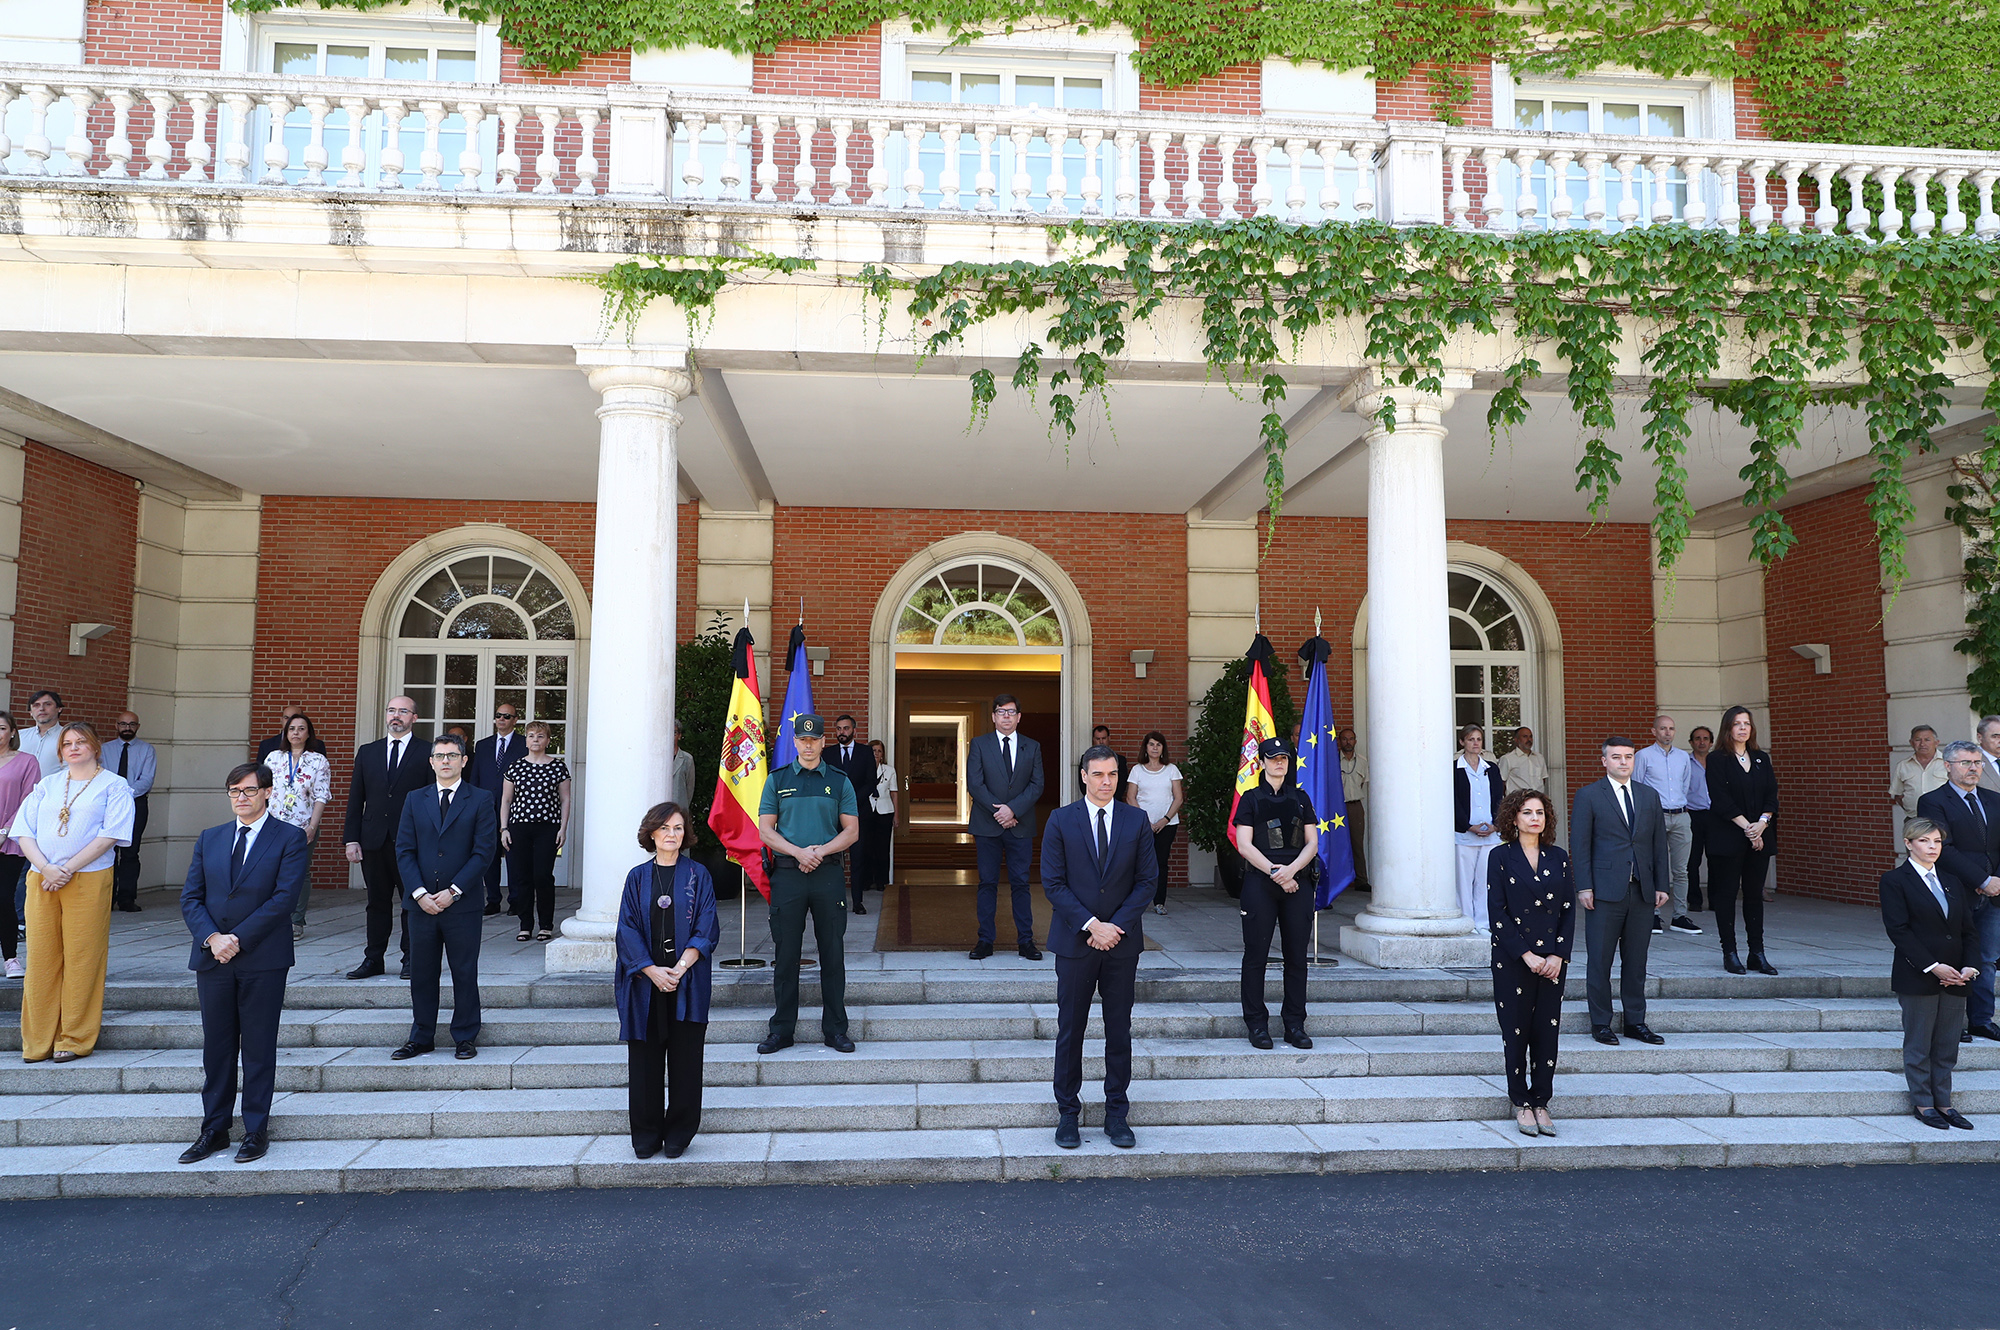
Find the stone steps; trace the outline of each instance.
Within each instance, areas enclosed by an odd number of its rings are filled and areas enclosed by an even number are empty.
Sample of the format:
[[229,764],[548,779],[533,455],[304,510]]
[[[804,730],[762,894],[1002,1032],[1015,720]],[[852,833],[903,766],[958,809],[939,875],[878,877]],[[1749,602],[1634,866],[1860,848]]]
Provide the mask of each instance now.
[[703,1133],[682,1159],[635,1161],[625,1134],[283,1141],[257,1165],[237,1166],[225,1152],[192,1167],[175,1164],[181,1142],[0,1148],[0,1197],[293,1194],[431,1189],[984,1181],[1447,1169],[1550,1169],[2000,1161],[2000,1131],[1937,1132],[1903,1116],[1563,1119],[1557,1139],[1524,1139],[1509,1122],[1344,1123],[1141,1127],[1137,1150],[1115,1151],[1090,1129],[1080,1150],[1062,1151],[1043,1128]]

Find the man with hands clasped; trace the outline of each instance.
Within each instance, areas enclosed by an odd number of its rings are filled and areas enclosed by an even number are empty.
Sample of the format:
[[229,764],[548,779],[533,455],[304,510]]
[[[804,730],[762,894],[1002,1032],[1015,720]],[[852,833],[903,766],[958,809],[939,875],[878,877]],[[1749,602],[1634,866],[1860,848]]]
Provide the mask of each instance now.
[[493,796],[464,778],[468,754],[464,738],[449,732],[432,741],[428,757],[436,784],[411,792],[404,803],[395,843],[400,878],[412,910],[410,917],[412,1027],[407,1042],[390,1055],[396,1061],[433,1052],[443,963],[448,958],[455,991],[451,1030],[458,1060],[474,1058],[481,1019],[478,973],[486,868],[498,850],[497,808]]
[[817,714],[793,718],[797,760],[768,774],[759,806],[759,826],[770,877],[769,916],[775,951],[773,983],[775,1010],[758,1053],[768,1055],[793,1045],[799,996],[799,976],[806,918],[811,915],[820,965],[823,1044],[841,1053],[854,1052],[845,1005],[844,938],[847,914],[843,854],[859,837],[858,795],[844,773],[823,760],[827,727]]
[[1972,913],[1976,945],[1970,961],[1979,973],[1970,984],[1966,1002],[1967,1026],[1961,1040],[1969,1043],[1975,1035],[2000,1042],[2000,1026],[1995,1026],[1995,964],[2000,955],[2000,796],[1980,784],[1988,760],[1979,747],[1961,739],[1941,749],[1951,782],[1918,798],[1918,814],[1944,830],[1945,841],[1939,860],[1945,871],[1973,892]]
[[1616,1046],[1619,1037],[1612,1031],[1611,968],[1614,955],[1621,956],[1621,993],[1625,1036],[1653,1046],[1666,1042],[1646,1025],[1645,976],[1653,913],[1670,900],[1668,842],[1661,796],[1650,787],[1633,779],[1636,748],[1629,739],[1615,735],[1602,741],[1601,754],[1605,777],[1579,790],[1573,805],[1570,860],[1577,901],[1583,907],[1587,948],[1587,1005],[1594,1040]]

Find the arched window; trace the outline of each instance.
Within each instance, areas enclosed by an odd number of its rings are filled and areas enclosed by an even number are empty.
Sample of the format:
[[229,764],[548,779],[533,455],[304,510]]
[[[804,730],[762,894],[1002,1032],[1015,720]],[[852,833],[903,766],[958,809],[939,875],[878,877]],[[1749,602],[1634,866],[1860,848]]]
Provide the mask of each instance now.
[[1530,639],[1527,619],[1506,587],[1483,572],[1454,566],[1448,572],[1449,627],[1452,662],[1455,727],[1478,723],[1486,728],[1487,752],[1497,756],[1512,750],[1516,728],[1536,725],[1536,718],[1528,714],[1528,700],[1535,696],[1531,680],[1534,644]]
[[929,576],[908,595],[897,620],[897,645],[983,647],[1011,650],[1063,647],[1063,628],[1050,597],[1023,572],[998,562],[982,561],[961,564]]
[[529,563],[510,553],[459,551],[434,564],[416,579],[400,617],[396,650],[400,690],[417,701],[419,735],[431,737],[456,724],[476,739],[491,733],[494,708],[510,702],[523,722],[542,720],[551,726],[551,752],[565,753],[576,659],[575,620],[567,598],[552,579]]

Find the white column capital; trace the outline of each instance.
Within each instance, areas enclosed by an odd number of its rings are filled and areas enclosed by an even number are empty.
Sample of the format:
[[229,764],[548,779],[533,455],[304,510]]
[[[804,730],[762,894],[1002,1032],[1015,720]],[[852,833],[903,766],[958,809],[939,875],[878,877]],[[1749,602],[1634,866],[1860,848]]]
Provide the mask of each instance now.
[[1396,423],[1438,426],[1461,394],[1471,389],[1473,382],[1470,370],[1448,368],[1439,373],[1440,391],[1428,391],[1416,384],[1403,384],[1396,381],[1400,372],[1374,366],[1362,369],[1341,393],[1341,408],[1378,420],[1385,404],[1393,404]]
[[575,346],[578,366],[586,371],[592,387],[605,398],[605,406],[631,410],[671,411],[676,402],[692,394],[693,383],[688,360],[688,347],[678,345],[608,343]]

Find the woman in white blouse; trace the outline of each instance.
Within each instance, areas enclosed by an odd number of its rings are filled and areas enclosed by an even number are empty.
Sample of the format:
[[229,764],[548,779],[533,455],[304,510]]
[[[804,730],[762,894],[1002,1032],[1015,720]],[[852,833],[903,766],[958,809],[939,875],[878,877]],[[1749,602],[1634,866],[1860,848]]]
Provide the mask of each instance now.
[[117,847],[131,844],[134,816],[133,794],[126,780],[100,766],[101,744],[90,725],[76,721],[64,726],[57,740],[62,765],[27,794],[18,811],[11,831],[27,860],[27,972],[21,1011],[22,1060],[69,1063],[94,1051],[101,1027],[107,966],[113,864]]
[[1152,731],[1142,739],[1143,762],[1131,768],[1128,779],[1128,802],[1144,811],[1149,819],[1153,833],[1157,872],[1156,894],[1153,908],[1156,914],[1164,915],[1170,857],[1179,822],[1178,814],[1184,801],[1183,780],[1178,768],[1167,760],[1166,740],[1160,732]]
[[876,763],[877,778],[874,790],[866,795],[867,805],[861,820],[863,857],[859,866],[865,871],[864,883],[869,888],[886,890],[891,874],[891,850],[897,806],[898,777],[894,768],[887,762],[885,746],[880,739],[870,740]]
[[[331,772],[327,758],[309,747],[317,740],[316,730],[308,716],[300,712],[287,721],[283,736],[285,744],[265,757],[265,764],[273,775],[273,793],[268,812],[307,833],[310,854],[316,849],[323,813],[331,798]],[[304,937],[309,890],[301,894],[291,922],[294,941]]]
[[1495,823],[1506,789],[1497,763],[1484,757],[1484,727],[1469,723],[1458,730],[1459,753],[1453,764],[1455,819],[1456,888],[1460,909],[1482,932],[1489,927],[1487,892],[1488,858],[1500,841]]

